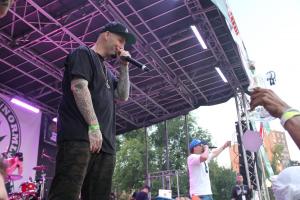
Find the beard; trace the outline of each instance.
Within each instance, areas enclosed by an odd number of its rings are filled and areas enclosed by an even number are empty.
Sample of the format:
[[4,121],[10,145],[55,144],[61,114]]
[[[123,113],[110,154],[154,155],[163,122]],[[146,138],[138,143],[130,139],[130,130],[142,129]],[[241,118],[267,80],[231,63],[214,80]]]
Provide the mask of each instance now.
[[113,53],[109,56],[113,59],[117,58],[117,56],[116,52]]
[[115,45],[110,46],[109,44],[108,48],[109,56],[112,60],[113,59],[117,58],[118,55],[116,49]]

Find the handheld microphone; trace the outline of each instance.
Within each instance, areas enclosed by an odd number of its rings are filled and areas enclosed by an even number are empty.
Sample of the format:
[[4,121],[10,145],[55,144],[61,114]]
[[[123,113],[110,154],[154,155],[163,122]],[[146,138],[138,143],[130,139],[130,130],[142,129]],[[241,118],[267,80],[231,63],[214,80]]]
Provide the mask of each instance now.
[[135,66],[143,70],[144,71],[148,72],[149,71],[149,67],[148,69],[147,66],[132,58],[128,56],[121,56],[121,58],[125,60]]
[[211,146],[207,144],[209,143],[205,141],[204,142],[203,140],[202,145],[208,145],[209,150],[210,149],[218,148],[215,146]]

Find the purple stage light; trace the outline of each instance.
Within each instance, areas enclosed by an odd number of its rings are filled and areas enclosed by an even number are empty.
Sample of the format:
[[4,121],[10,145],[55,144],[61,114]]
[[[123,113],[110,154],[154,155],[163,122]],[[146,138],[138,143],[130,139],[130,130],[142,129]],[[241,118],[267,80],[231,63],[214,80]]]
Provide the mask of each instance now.
[[15,98],[12,98],[11,101],[13,103],[27,109],[28,110],[29,110],[35,113],[39,113],[40,111],[39,109],[24,102]]

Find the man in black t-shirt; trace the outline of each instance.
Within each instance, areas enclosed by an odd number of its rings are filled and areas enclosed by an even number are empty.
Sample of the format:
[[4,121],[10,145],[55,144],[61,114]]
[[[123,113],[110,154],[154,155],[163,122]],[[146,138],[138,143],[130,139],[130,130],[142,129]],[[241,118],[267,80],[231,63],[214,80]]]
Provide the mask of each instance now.
[[[121,57],[131,55],[123,49],[125,44],[133,44],[135,41],[135,37],[129,33],[126,27],[116,21],[108,24],[102,29],[98,38],[94,46],[90,48],[83,46],[76,49],[68,55],[66,59],[64,75],[62,84],[63,94],[62,100],[58,112],[58,120],[57,124],[58,132],[58,151],[56,161],[56,172],[49,193],[49,200],[72,200],[79,199],[79,195],[84,200],[108,200],[111,189],[112,176],[115,162],[115,136],[116,132],[115,121],[115,99],[123,100],[127,100],[129,96],[129,81],[128,62]],[[119,77],[117,80],[109,69],[104,65],[104,61],[111,58],[118,58],[119,64]]]
[[237,183],[232,190],[231,200],[251,200],[252,196],[252,188],[250,188],[246,185],[243,184],[243,176],[241,174],[237,174],[236,179],[236,183]]

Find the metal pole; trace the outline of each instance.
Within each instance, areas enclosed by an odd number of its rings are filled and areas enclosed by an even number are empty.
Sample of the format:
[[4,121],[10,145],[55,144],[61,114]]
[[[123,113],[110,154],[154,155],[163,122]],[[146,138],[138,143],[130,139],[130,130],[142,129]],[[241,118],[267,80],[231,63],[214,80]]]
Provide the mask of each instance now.
[[177,189],[177,197],[180,197],[180,189],[179,184],[178,171],[176,171],[176,175]]
[[261,191],[259,180],[258,176],[257,167],[257,163],[256,162],[254,153],[252,151],[251,155],[252,153],[252,158],[254,161],[254,169],[256,182],[259,196],[259,199],[262,200]]
[[262,157],[263,156],[258,156],[260,157],[261,167],[262,165],[263,178],[262,176],[263,181],[262,181],[264,189],[264,198],[268,200],[270,200],[270,197],[268,189],[266,185],[266,176],[263,162]]
[[190,153],[189,148],[189,139],[188,126],[187,122],[188,118],[188,115],[184,115],[184,129],[186,137],[187,152],[187,156],[189,156]]
[[171,182],[172,180],[170,175],[168,174],[169,175],[165,178],[167,178],[168,188],[170,191],[171,187]]
[[167,125],[167,121],[164,121],[164,132],[165,140],[164,142],[166,154],[166,170],[169,170],[169,156],[168,141],[168,134]]
[[[184,117],[184,128],[186,137],[186,141],[187,155],[188,157],[190,154],[189,146],[190,140],[189,142],[190,136],[190,135],[188,131],[188,122],[187,124],[188,119],[188,115],[186,114]],[[189,175],[188,166],[186,169],[187,178],[189,179]]]
[[[247,157],[246,152],[243,145],[242,146],[242,141],[241,144],[243,153],[243,157],[244,161],[246,174],[248,186],[249,187],[251,186],[251,182],[249,174],[249,170]],[[237,113],[238,121],[239,134],[242,135],[243,131],[241,121],[240,110],[238,102],[238,96],[236,95],[238,95],[236,92],[235,97],[236,109]]]
[[148,164],[149,160],[149,156],[148,158],[149,155],[148,152],[149,154],[148,149],[148,138],[147,140],[148,136],[147,131],[147,127],[144,127],[144,132],[145,148],[146,149],[145,154],[146,154],[145,159],[146,166],[145,167],[145,176],[146,180],[145,178],[145,183],[147,183],[149,168],[148,168],[149,166],[149,162]]
[[[148,185],[151,189],[151,178],[149,172],[147,175],[148,183]],[[151,199],[151,190],[149,193],[149,199]]]
[[[262,199],[261,192],[261,190],[258,176],[257,169],[257,164],[255,158],[254,152],[251,152],[252,159],[254,160],[254,169],[256,182],[259,195],[259,199]],[[244,93],[242,91],[242,100],[243,106],[245,110],[246,120],[247,129],[249,130],[250,128],[249,120],[248,116],[248,112],[246,108],[247,108],[246,105],[246,98]]]
[[[169,156],[168,141],[168,136],[167,121],[164,121],[164,139],[165,155],[166,165],[165,165],[167,172],[169,169]],[[170,184],[170,179],[169,181],[167,177],[164,177],[163,180],[166,181],[166,188],[169,189],[171,188],[169,188]]]

